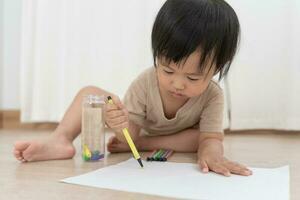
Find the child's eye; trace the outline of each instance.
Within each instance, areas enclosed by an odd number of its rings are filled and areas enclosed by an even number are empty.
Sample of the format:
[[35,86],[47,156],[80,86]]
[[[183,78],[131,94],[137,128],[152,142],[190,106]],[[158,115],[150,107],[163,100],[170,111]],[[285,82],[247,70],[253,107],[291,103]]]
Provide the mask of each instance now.
[[173,72],[171,71],[164,70],[165,73],[169,74],[173,74]]
[[198,81],[200,79],[197,78],[187,77],[189,80],[194,81]]

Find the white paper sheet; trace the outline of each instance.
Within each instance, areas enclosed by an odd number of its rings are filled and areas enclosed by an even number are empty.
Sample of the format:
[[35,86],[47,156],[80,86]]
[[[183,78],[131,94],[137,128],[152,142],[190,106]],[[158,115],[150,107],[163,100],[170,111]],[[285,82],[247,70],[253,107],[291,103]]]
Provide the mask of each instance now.
[[234,175],[230,177],[226,177],[212,173],[204,174],[200,172],[196,164],[186,163],[160,162],[149,162],[143,161],[144,169],[140,168],[136,160],[130,159],[121,163],[78,176],[63,179],[62,182],[102,188],[149,194],[170,197],[188,199],[219,200],[279,200],[289,200],[289,166],[271,169],[259,168],[249,168],[253,171],[253,175],[246,177]]

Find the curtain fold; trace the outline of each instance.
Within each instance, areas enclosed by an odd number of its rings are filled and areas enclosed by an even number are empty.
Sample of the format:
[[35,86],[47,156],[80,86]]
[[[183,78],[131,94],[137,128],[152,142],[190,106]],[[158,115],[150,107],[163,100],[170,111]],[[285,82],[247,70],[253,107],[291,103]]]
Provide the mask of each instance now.
[[23,1],[22,10],[21,79],[21,121],[26,122],[59,121],[75,95],[83,87],[89,85],[95,85],[118,95],[122,97],[130,83],[144,68],[153,65],[150,40],[152,24],[156,14],[165,0],[146,1],[134,0],[127,1],[71,0],[43,0],[37,1],[29,0]]

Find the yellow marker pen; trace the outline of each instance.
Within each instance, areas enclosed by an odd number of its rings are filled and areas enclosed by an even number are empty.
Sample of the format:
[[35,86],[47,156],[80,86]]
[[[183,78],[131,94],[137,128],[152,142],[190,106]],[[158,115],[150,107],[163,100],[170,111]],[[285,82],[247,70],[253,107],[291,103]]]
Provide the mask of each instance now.
[[[140,155],[139,154],[131,138],[131,137],[127,128],[124,128],[122,131],[129,146],[132,152],[134,157],[139,163],[142,168],[143,166]],[[106,97],[108,98],[108,103],[113,104],[113,102],[111,96]]]

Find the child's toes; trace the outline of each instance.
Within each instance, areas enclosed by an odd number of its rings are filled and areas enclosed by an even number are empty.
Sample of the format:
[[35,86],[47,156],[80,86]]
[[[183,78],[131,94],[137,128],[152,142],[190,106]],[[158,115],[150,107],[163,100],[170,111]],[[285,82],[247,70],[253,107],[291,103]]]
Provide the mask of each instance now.
[[29,147],[24,150],[22,154],[24,159],[27,161],[31,161],[33,157],[38,151],[40,149],[39,144],[35,143],[31,143]]
[[13,152],[15,157],[16,157],[16,158],[21,156],[21,152],[17,150],[13,150],[15,151]]
[[15,150],[14,153],[15,158],[19,160],[22,160],[23,159],[22,154],[20,151]]

